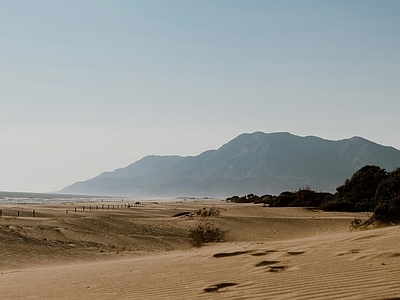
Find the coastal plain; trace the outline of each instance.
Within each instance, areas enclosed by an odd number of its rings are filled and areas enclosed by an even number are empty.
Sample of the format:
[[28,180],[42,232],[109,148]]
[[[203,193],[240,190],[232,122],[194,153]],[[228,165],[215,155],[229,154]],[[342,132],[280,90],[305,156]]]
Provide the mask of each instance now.
[[[56,204],[2,204],[0,222],[0,273],[1,299],[380,299],[400,299],[400,231],[398,226],[357,231],[351,231],[349,227],[354,218],[367,219],[367,213],[350,213],[328,212],[307,208],[274,208],[256,204],[237,204],[218,199],[175,199],[167,201],[160,200],[135,202],[119,201],[105,201],[93,203],[67,202]],[[227,231],[227,242],[208,244],[198,249],[189,244],[188,229],[200,222],[198,217],[190,218],[184,215],[212,205],[220,210],[220,215],[211,220]]]

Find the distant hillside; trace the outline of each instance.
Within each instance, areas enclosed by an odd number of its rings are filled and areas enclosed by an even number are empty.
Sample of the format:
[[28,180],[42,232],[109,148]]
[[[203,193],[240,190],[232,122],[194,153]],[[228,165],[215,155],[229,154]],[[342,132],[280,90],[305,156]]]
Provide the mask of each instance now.
[[365,165],[377,165],[389,171],[400,166],[400,151],[392,147],[383,146],[359,137],[336,141],[326,140],[312,136],[302,137],[293,135],[289,133],[270,133],[256,132],[249,134],[242,134],[216,150],[206,151],[197,156],[190,157],[170,156],[147,156],[125,168],[118,169],[112,172],[106,172],[84,182],[78,182],[61,190],[60,193],[89,194],[140,197],[213,196],[224,197],[249,193],[262,194],[278,194],[283,191],[293,191],[305,186],[310,186],[315,190],[332,192],[356,171]]

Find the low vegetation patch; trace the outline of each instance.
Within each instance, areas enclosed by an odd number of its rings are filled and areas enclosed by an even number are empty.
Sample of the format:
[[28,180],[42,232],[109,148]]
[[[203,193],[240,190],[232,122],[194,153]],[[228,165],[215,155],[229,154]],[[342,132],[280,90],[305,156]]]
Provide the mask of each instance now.
[[253,194],[251,194],[241,197],[235,196],[225,199],[229,202],[240,203],[245,203],[264,204],[270,207],[317,207],[326,201],[330,200],[334,195],[330,193],[317,192],[312,190],[308,188],[298,190],[297,192],[292,192],[286,191],[277,196],[269,195],[258,196]]
[[203,207],[203,208],[196,211],[195,214],[197,216],[201,218],[199,219],[204,219],[214,217],[216,217],[220,215],[220,209],[214,206],[208,208],[207,207]]
[[364,228],[363,223],[364,223],[361,219],[356,217],[352,222],[351,220],[350,229],[351,230],[359,230]]
[[226,236],[227,232],[217,225],[211,221],[205,220],[201,220],[194,226],[189,228],[189,240],[191,245],[196,247],[200,247],[207,243],[218,242],[222,242],[226,241]]
[[191,245],[196,247],[200,247],[207,243],[218,242],[222,242],[226,241],[227,231],[221,228],[221,226],[214,223],[213,218],[220,216],[220,208],[213,206],[211,207],[204,207],[192,213],[194,216],[199,217],[199,222],[193,226],[189,228],[189,240]]
[[391,224],[392,225],[400,224],[400,168],[388,172],[378,166],[366,165],[354,173],[351,178],[346,180],[343,185],[336,187],[336,194],[316,192],[309,187],[300,189],[296,192],[292,192],[286,191],[277,196],[269,195],[258,196],[251,194],[242,197],[234,196],[226,199],[227,201],[237,203],[262,203],[270,207],[315,207],[322,210],[329,211],[362,212],[372,212],[371,216],[367,221],[355,220],[349,225],[353,229],[359,229]]

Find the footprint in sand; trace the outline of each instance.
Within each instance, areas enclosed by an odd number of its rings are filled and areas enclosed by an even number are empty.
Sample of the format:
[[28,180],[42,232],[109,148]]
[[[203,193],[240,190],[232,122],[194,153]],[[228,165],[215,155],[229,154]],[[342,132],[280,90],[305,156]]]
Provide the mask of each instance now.
[[265,252],[256,252],[258,253],[253,253],[250,255],[255,256],[264,256],[268,254]]
[[284,270],[285,268],[286,267],[281,265],[277,265],[275,266],[273,265],[269,267],[269,272],[280,272]]
[[279,261],[269,261],[267,260],[260,262],[254,266],[258,267],[262,267],[267,266],[269,272],[275,272],[273,273],[280,272],[286,269],[286,267],[282,265],[276,265],[281,262]]
[[287,253],[290,255],[296,256],[297,255],[301,255],[305,253],[306,252],[300,251],[288,251]]
[[235,252],[219,253],[214,254],[213,257],[216,258],[228,257],[241,255],[246,254],[252,251],[237,251]]
[[279,263],[279,261],[263,261],[261,262],[257,264],[256,263],[256,267],[268,266],[273,265]]
[[377,254],[373,257],[378,258],[396,258],[400,257],[400,253],[396,252],[386,252],[378,254]]
[[267,251],[252,253],[250,254],[253,256],[264,256],[268,254],[268,253],[272,253],[277,251],[275,250],[267,250]]
[[351,250],[340,252],[335,254],[335,256],[344,256],[354,254],[356,254],[360,253],[360,250],[356,249],[355,250]]
[[208,293],[213,292],[219,292],[220,289],[228,287],[234,286],[238,285],[235,283],[222,283],[214,285],[213,285],[209,287],[205,288],[204,287],[204,292]]

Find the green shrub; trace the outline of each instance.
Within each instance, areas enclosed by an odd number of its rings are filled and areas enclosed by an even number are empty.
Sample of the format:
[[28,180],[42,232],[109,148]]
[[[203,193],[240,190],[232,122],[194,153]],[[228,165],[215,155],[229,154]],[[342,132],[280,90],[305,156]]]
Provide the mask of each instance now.
[[263,201],[263,197],[267,196],[271,196],[269,195],[267,195],[259,197],[259,196],[253,194],[249,194],[241,197],[237,196],[234,196],[226,199],[226,201],[236,203],[264,203]]
[[290,191],[283,192],[279,195],[275,197],[268,203],[272,207],[318,207],[322,203],[326,201],[332,197],[331,193],[318,192],[306,189],[301,189],[296,192],[288,192]]
[[331,201],[327,201],[322,203],[319,207],[319,209],[327,211],[333,211],[348,212],[352,212],[356,211],[354,203],[341,199],[332,199]]
[[379,184],[376,192],[375,199],[376,207],[374,213],[374,218],[379,221],[386,223],[400,223],[400,168],[397,169],[389,173],[389,176]]
[[374,202],[370,199],[363,199],[356,203],[355,204],[355,211],[360,212],[373,212],[375,208]]
[[336,189],[337,190],[336,197],[343,200],[354,203],[357,211],[373,211],[375,207],[374,200],[375,195],[378,187],[382,181],[388,177],[388,173],[383,169],[378,166],[370,165],[366,165],[354,173],[351,178],[346,180],[344,184]]
[[391,223],[395,224],[400,222],[400,196],[398,196],[391,199],[387,202],[382,203],[377,206],[374,212],[374,218],[379,221],[387,224]]

